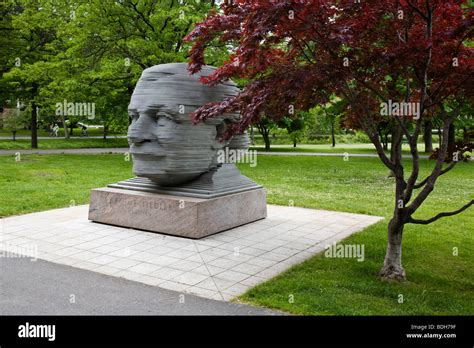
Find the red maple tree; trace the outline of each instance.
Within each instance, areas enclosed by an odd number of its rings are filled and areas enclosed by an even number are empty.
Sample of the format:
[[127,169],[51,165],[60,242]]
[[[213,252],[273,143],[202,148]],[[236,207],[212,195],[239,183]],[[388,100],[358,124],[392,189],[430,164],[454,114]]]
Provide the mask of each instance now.
[[[205,65],[205,49],[216,42],[235,47],[228,61],[202,82],[209,84],[216,84],[232,78],[245,78],[248,82],[239,94],[221,102],[204,105],[192,115],[195,123],[226,112],[241,112],[241,121],[230,128],[228,135],[243,131],[264,116],[276,120],[288,115],[289,107],[306,110],[327,101],[332,94],[344,98],[348,106],[346,122],[365,131],[374,145],[381,160],[394,174],[396,184],[393,215],[388,226],[388,245],[384,263],[380,273],[383,279],[402,280],[406,277],[401,261],[402,237],[405,224],[428,224],[441,218],[462,212],[473,204],[473,199],[455,211],[440,213],[425,221],[413,216],[433,190],[438,178],[453,168],[464,155],[448,149],[448,137],[444,136],[431,173],[425,178],[419,178],[419,156],[417,144],[424,120],[434,113],[443,120],[443,135],[448,134],[450,126],[465,105],[473,102],[473,49],[468,46],[472,41],[474,16],[466,1],[448,0],[370,0],[350,1],[284,0],[235,0],[224,2],[219,11],[211,12],[204,22],[198,23],[186,39],[193,43],[190,55],[189,71],[194,74]],[[391,116],[396,121],[393,136],[394,155],[389,158],[384,152],[377,131],[377,123]],[[407,174],[401,154],[402,139],[408,140],[411,156],[411,170]],[[380,110],[397,104],[398,109],[388,108],[389,114],[382,115]],[[454,161],[447,165],[445,159],[453,157]]]

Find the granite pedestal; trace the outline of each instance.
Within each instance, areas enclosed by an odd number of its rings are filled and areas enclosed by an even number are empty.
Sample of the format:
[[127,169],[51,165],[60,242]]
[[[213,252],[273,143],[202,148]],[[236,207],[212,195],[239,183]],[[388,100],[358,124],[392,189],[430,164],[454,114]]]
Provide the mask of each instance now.
[[89,219],[96,222],[190,238],[197,239],[265,218],[267,214],[265,189],[261,188],[210,198],[200,198],[122,189],[108,187],[92,190],[89,211]]

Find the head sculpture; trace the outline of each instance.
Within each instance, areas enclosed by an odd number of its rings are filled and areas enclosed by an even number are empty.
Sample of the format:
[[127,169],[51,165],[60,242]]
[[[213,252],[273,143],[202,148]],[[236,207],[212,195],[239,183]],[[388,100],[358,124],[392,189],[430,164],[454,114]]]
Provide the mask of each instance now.
[[226,147],[247,149],[248,145],[247,134],[239,135],[227,141],[221,141],[221,137],[228,123],[238,120],[239,114],[225,114],[194,125],[189,118],[191,113],[206,103],[219,101],[238,92],[236,85],[231,81],[215,86],[208,86],[199,81],[200,76],[210,75],[216,68],[205,66],[200,73],[189,75],[186,63],[160,64],[144,70],[134,90],[128,109],[132,122],[128,130],[128,138],[133,159],[133,170],[136,176],[147,178],[162,186],[175,186],[194,180],[204,173],[217,169],[221,164],[217,162],[218,151]]

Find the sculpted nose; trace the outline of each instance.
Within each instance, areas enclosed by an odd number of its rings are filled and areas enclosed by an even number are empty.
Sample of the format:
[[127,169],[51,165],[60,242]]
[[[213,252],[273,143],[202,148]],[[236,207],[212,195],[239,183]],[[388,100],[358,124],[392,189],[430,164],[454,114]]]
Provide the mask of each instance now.
[[156,137],[153,132],[156,122],[155,117],[146,113],[141,113],[136,120],[129,127],[127,135],[129,142],[136,143],[144,142],[144,141],[156,139]]

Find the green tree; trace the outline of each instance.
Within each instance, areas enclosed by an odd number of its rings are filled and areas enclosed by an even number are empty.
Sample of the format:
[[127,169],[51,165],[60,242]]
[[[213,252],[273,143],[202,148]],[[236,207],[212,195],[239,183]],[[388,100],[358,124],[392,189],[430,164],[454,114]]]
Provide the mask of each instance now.
[[[64,30],[66,36],[71,38],[64,56],[67,66],[64,79],[70,81],[68,91],[70,98],[79,98],[78,94],[96,104],[97,120],[103,124],[105,138],[109,129],[122,130],[128,128],[128,119],[127,106],[135,85],[141,74],[142,70],[157,64],[185,61],[188,49],[183,43],[183,39],[196,22],[201,21],[207,13],[214,5],[214,1],[201,1],[197,0],[183,1],[170,0],[154,1],[137,0],[131,1],[97,0],[80,0],[74,12],[74,20],[68,23]],[[225,58],[227,48],[216,45],[216,49],[210,51],[209,55],[217,64]],[[77,86],[82,86],[78,92]]]
[[[8,101],[11,97],[7,83],[3,76],[6,73],[11,69],[12,58],[15,57],[16,46],[17,44],[16,36],[17,32],[12,25],[12,16],[20,10],[12,1],[1,1],[0,4],[0,110],[9,103]],[[13,62],[18,64],[20,62],[13,59]]]
[[330,127],[332,147],[336,147],[336,140],[335,135],[336,131],[339,127],[340,121],[344,115],[344,111],[347,107],[347,103],[343,100],[335,96],[331,96],[328,103],[322,106],[322,110],[325,116],[325,123]]
[[289,137],[293,144],[293,147],[296,147],[298,142],[300,142],[304,135],[304,131],[306,127],[305,121],[303,113],[299,113],[296,118],[292,118],[286,117],[282,119],[277,123],[278,127],[282,128],[287,130]]
[[[8,87],[13,90],[12,101],[18,98],[29,105],[31,110],[32,148],[37,147],[36,131],[38,118],[37,113],[38,107],[54,114],[55,105],[64,101],[75,103],[93,103],[97,112],[93,122],[88,115],[66,115],[59,113],[56,120],[62,123],[68,138],[67,124],[101,122],[104,126],[104,137],[109,129],[125,129],[128,125],[127,104],[142,70],[157,64],[185,61],[188,49],[183,43],[183,39],[195,23],[203,19],[205,14],[214,6],[214,1],[191,0],[187,1],[168,0],[156,1],[137,0],[129,1],[101,0],[69,0],[62,2],[53,2],[49,0],[8,0],[9,4],[19,4],[15,11],[10,6],[8,12],[11,25],[18,37],[15,41],[18,47],[8,55]],[[217,45],[208,54],[217,64],[225,59],[227,46]],[[15,66],[16,56],[22,64]]]
[[261,134],[264,141],[265,149],[267,151],[269,151],[271,146],[270,136],[270,132],[274,129],[277,128],[277,124],[268,118],[267,117],[263,117],[254,125],[256,126],[259,133]]
[[11,47],[8,58],[9,70],[4,76],[8,83],[14,99],[19,99],[22,103],[26,104],[31,112],[30,118],[31,138],[31,148],[38,148],[37,130],[38,118],[38,108],[43,106],[46,102],[40,96],[42,89],[46,88],[54,73],[48,62],[57,54],[59,47],[58,43],[60,40],[57,35],[58,21],[62,20],[55,7],[50,1],[42,0],[23,0],[15,1],[9,0],[8,14],[11,18],[11,27],[15,35],[15,45]]
[[24,128],[28,121],[27,116],[26,118],[26,113],[18,108],[10,108],[5,110],[3,116],[3,128],[8,131],[12,132],[12,140],[15,141],[16,139],[16,135],[17,131]]

